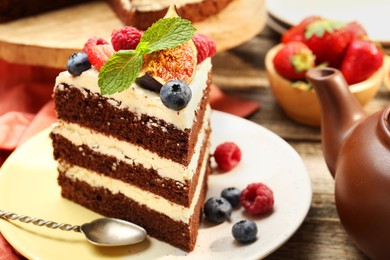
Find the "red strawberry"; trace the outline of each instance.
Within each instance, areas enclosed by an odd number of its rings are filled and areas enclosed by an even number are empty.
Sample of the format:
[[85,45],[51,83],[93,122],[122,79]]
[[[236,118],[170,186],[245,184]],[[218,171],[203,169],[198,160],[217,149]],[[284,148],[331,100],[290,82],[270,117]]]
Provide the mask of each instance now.
[[300,42],[289,42],[282,47],[276,54],[273,60],[273,63],[276,71],[283,77],[290,80],[297,80],[304,79],[306,72],[310,69],[314,67],[315,63],[315,57],[312,52],[304,43]]
[[347,50],[341,66],[341,70],[348,84],[354,84],[362,81],[368,78],[382,66],[384,57],[384,54],[381,48],[379,48],[377,44],[371,41],[367,40],[359,39],[355,39],[349,46]]
[[352,37],[352,39],[362,38],[366,38],[367,37],[367,33],[366,31],[358,22],[354,21],[352,22],[350,22],[347,24],[345,29],[351,33]]
[[325,19],[319,20],[312,23],[306,28],[305,35],[305,42],[307,46],[311,49],[316,57],[316,64],[327,63],[328,66],[336,68],[339,68],[345,52],[348,46],[352,39],[352,34],[346,28],[347,23]]
[[104,64],[107,59],[115,52],[112,46],[107,44],[103,45],[97,45],[91,46],[86,50],[87,52],[88,58],[91,64],[99,71]]
[[297,41],[304,42],[305,40],[304,34],[306,29],[309,24],[315,21],[322,19],[321,17],[317,16],[309,16],[301,21],[300,23],[292,27],[282,35],[282,43],[287,43],[293,41]]
[[88,48],[91,46],[97,45],[101,45],[108,44],[108,42],[102,38],[94,37],[93,37],[89,39],[88,40],[85,44],[82,50],[82,51],[86,53]]

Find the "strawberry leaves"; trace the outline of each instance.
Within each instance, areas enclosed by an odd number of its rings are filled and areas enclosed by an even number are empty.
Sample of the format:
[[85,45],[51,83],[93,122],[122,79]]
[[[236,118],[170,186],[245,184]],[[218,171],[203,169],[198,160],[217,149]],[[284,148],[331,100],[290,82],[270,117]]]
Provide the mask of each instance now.
[[330,20],[322,19],[324,20],[320,20],[312,22],[307,28],[305,32],[305,37],[306,39],[310,39],[314,35],[320,38],[324,36],[326,32],[331,34],[335,31],[340,29],[346,26],[345,22]]

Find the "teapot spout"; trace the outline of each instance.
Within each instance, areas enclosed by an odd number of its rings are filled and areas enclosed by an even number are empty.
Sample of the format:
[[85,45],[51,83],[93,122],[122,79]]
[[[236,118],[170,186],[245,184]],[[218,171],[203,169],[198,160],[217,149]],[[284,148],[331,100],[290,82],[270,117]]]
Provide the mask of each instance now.
[[349,135],[356,125],[366,117],[364,110],[360,104],[350,91],[349,87],[340,71],[333,68],[321,67],[323,68],[315,68],[308,71],[306,77],[310,84],[313,85],[316,95],[320,105],[321,113],[321,126],[322,142],[324,157],[329,170],[333,177],[335,176],[337,161],[340,149],[344,141]]

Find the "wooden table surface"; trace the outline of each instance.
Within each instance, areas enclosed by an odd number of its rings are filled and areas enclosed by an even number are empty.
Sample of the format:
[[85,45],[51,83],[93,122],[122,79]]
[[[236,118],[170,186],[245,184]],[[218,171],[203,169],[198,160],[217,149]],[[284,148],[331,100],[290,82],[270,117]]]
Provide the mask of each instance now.
[[[217,54],[213,61],[213,78],[215,83],[227,93],[261,103],[261,109],[247,118],[259,124],[276,133],[289,143],[301,156],[306,166],[312,182],[313,196],[311,206],[307,216],[302,225],[286,244],[266,258],[269,259],[368,259],[353,244],[345,232],[339,220],[335,206],[334,193],[334,182],[327,168],[322,154],[320,129],[306,126],[292,121],[286,117],[281,109],[273,98],[265,71],[264,58],[267,51],[280,41],[280,36],[267,26],[259,35],[248,42],[231,50]],[[383,85],[376,97],[365,108],[369,114],[382,108],[390,102],[390,93]]]

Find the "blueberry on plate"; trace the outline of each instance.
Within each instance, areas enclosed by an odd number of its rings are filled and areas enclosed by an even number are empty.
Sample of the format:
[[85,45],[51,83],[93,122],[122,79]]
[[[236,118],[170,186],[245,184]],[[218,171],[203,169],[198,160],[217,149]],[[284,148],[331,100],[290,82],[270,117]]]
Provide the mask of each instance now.
[[233,225],[232,230],[232,234],[233,236],[238,242],[243,243],[248,243],[254,241],[256,238],[258,230],[255,222],[250,220],[241,220]]
[[214,223],[219,224],[230,218],[230,217],[232,213],[232,207],[228,200],[224,198],[220,197],[212,197],[208,199],[204,205],[204,213],[207,219]]
[[76,52],[70,56],[67,62],[66,66],[69,73],[74,76],[78,76],[82,74],[81,73],[91,68],[91,64],[86,53],[82,52]]
[[228,187],[221,191],[221,196],[229,201],[233,208],[238,206],[240,203],[240,190],[234,187]]
[[163,104],[167,107],[174,110],[178,111],[186,107],[191,99],[192,95],[191,89],[189,87],[184,81],[178,80],[173,80],[169,81],[163,85],[160,91],[160,97]]

